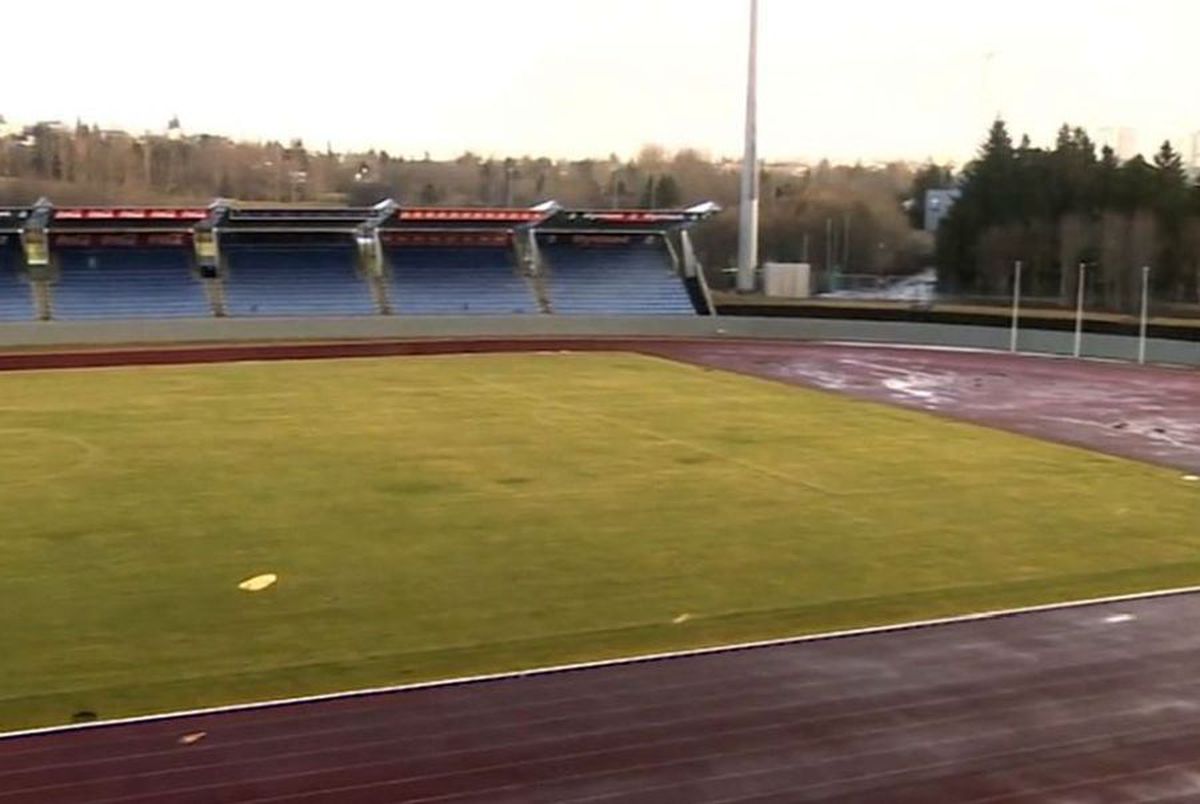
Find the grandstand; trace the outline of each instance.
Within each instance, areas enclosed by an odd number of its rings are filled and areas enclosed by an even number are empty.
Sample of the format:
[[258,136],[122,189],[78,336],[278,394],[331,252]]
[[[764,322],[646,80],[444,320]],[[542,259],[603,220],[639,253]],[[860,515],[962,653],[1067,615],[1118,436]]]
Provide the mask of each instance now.
[[180,247],[147,247],[138,248],[64,248],[59,251],[57,280],[53,285],[52,305],[54,317],[66,320],[189,317],[209,316],[211,312],[202,284],[192,273],[190,252]]
[[602,238],[586,235],[561,236],[549,235],[539,247],[549,269],[547,273],[550,299],[555,312],[569,314],[691,314],[695,312],[691,298],[674,267],[664,239],[659,236]]
[[353,245],[348,242],[343,245],[266,245],[242,244],[227,247],[227,268],[223,281],[227,314],[233,316],[311,316],[376,314],[378,309],[369,285],[356,272]]
[[[0,258],[0,320],[57,319],[63,320],[234,317],[586,314],[682,315],[708,312],[707,292],[690,248],[672,248],[689,243],[687,230],[717,211],[711,204],[687,210],[567,210],[551,203],[533,209],[403,208],[389,200],[371,208],[238,208],[218,201],[206,209],[104,208],[57,209],[45,201],[28,210],[0,210],[8,258]],[[23,251],[39,243],[42,250],[32,257]]]

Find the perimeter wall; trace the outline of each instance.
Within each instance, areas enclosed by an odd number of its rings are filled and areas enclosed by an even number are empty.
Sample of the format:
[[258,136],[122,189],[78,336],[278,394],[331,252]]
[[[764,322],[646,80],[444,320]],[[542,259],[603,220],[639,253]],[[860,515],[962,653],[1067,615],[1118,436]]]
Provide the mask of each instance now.
[[[0,324],[0,349],[13,351],[31,347],[89,347],[143,344],[312,340],[521,337],[608,337],[761,338],[842,341],[1008,350],[1010,334],[1008,328],[911,322],[731,316],[698,317],[576,316],[370,317],[354,318],[309,318],[213,319],[113,322],[45,322]],[[1136,337],[1085,332],[1082,352],[1087,357],[1136,361],[1138,347]],[[1147,362],[1200,366],[1200,343],[1151,337],[1147,343]],[[1072,332],[1029,329],[1020,331],[1019,351],[1068,355],[1073,352]]]

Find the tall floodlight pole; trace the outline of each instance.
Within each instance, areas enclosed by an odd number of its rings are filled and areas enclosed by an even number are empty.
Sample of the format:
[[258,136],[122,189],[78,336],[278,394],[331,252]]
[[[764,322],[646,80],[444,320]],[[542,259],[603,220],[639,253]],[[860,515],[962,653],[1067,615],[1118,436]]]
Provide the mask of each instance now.
[[756,105],[757,83],[757,52],[758,0],[750,0],[750,29],[746,103],[745,140],[740,194],[737,289],[748,293],[755,289],[755,276],[758,260],[758,228],[759,184],[757,150],[757,112]]
[[850,237],[850,212],[843,212],[843,231],[841,249],[842,254],[841,265],[843,271],[849,272]]

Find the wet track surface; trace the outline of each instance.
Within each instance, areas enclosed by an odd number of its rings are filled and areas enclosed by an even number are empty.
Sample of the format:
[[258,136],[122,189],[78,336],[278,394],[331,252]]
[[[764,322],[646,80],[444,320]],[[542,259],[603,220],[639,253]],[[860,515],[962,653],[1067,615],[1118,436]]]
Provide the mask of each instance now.
[[[1200,596],[1188,594],[681,658],[0,740],[0,802],[449,801],[615,801],[1076,802],[1200,801]],[[1192,471],[1200,471],[1200,375],[1193,372],[977,353],[777,343],[607,341],[585,342],[499,342],[476,344],[468,351],[535,348],[628,349],[892,403]],[[455,350],[444,343],[427,348],[408,345],[323,346],[310,355],[298,346],[268,347],[144,352],[138,362],[281,357],[325,357]],[[124,358],[92,355],[64,365],[109,365]],[[23,355],[9,367],[37,367]]]
[[1174,596],[667,660],[112,727],[0,741],[0,802],[419,801],[505,802],[632,801],[675,802],[764,801],[1099,801],[1196,800],[1200,792],[1200,595]]
[[812,344],[757,343],[721,345],[707,342],[670,344],[653,351],[682,360],[914,408],[1130,458],[1200,472],[1200,371],[978,352]]

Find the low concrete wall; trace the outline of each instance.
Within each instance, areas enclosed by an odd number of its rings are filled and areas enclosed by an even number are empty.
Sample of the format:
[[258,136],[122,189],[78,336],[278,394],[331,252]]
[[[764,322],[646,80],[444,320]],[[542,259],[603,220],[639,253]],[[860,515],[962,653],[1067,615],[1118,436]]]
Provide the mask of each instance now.
[[10,347],[258,341],[307,339],[316,340],[482,337],[561,336],[601,336],[692,337],[713,335],[715,328],[712,318],[695,316],[640,316],[580,317],[531,315],[527,316],[373,316],[338,318],[242,318],[99,322],[74,322],[54,321],[23,324],[0,324],[0,348]]
[[[707,337],[741,337],[864,342],[1007,350],[1010,332],[1003,328],[929,323],[793,318],[618,316],[491,316],[217,319],[103,322],[38,322],[0,325],[0,348],[294,340],[315,340],[564,336]],[[1128,336],[1085,334],[1083,341],[1084,356],[1124,360],[1137,359],[1137,340]],[[1200,344],[1162,339],[1149,339],[1146,353],[1150,362],[1200,366]],[[1020,351],[1068,355],[1072,352],[1073,333],[1030,329],[1020,332]]]
[[[722,317],[716,323],[722,334],[733,336],[864,342],[1004,350],[1009,349],[1010,333],[1006,328],[961,325],[826,319],[801,319]],[[1126,336],[1085,333],[1082,340],[1082,352],[1085,357],[1135,361],[1139,346],[1136,338]],[[1019,332],[1018,349],[1023,352],[1068,355],[1073,353],[1074,336],[1072,332],[1028,329]],[[1147,362],[1186,365],[1200,365],[1200,343],[1165,339],[1147,339]]]

